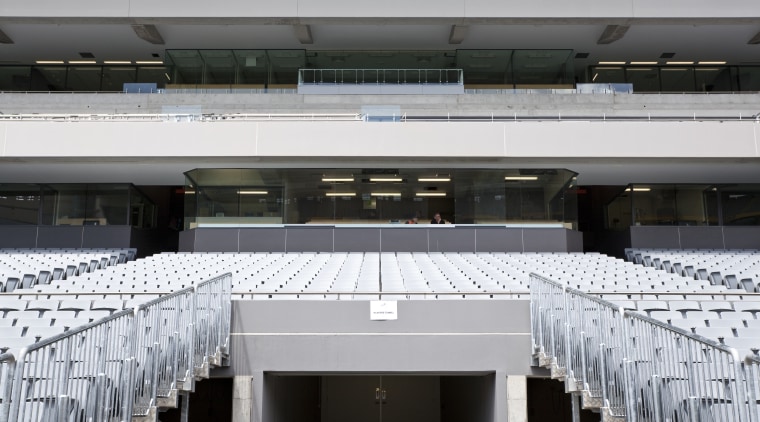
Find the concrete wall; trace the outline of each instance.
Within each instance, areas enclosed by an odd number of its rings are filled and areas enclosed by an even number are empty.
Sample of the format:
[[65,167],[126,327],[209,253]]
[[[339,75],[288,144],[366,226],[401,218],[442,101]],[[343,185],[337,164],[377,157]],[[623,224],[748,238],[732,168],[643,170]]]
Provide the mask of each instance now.
[[410,252],[583,252],[582,233],[562,228],[515,228],[469,225],[465,226],[428,227],[392,226],[356,227],[296,225],[283,227],[203,228],[183,231],[180,235],[180,251],[188,252]]
[[411,3],[403,0],[391,0],[383,2],[354,2],[347,0],[289,0],[276,2],[235,0],[225,0],[211,3],[200,0],[167,0],[159,2],[148,0],[117,0],[106,2],[95,0],[78,0],[62,4],[54,0],[37,0],[33,2],[11,2],[3,6],[3,15],[11,17],[39,17],[43,11],[45,17],[100,17],[123,18],[152,17],[237,17],[279,18],[279,21],[327,18],[369,18],[392,17],[445,18],[531,18],[548,17],[552,18],[593,17],[635,18],[662,17],[726,17],[730,18],[758,16],[755,0],[734,0],[729,8],[716,8],[713,1],[705,0],[691,1],[677,0],[664,4],[655,0],[619,0],[603,3],[592,0],[580,0],[569,3],[558,0],[549,0],[538,3],[528,1],[512,0],[494,3],[488,0],[422,0]]
[[[245,379],[250,376],[253,388],[252,421],[265,421],[279,411],[272,399],[275,386],[265,381],[269,373],[313,375],[384,374],[425,374],[429,375],[496,374],[492,384],[488,379],[479,388],[488,395],[480,399],[478,421],[507,421],[507,378],[514,375],[547,376],[546,370],[531,367],[531,350],[529,300],[398,301],[398,321],[370,321],[369,301],[233,301],[231,335],[231,367],[215,371],[214,376],[224,377],[232,375]],[[468,408],[466,400],[460,403]]]
[[453,116],[471,115],[489,116],[493,113],[497,116],[565,116],[663,116],[716,116],[749,117],[757,114],[759,100],[756,95],[706,94],[639,94],[631,95],[575,94],[550,95],[510,94],[418,95],[346,95],[248,94],[178,94],[117,94],[57,93],[53,96],[46,94],[4,93],[0,96],[0,109],[4,114],[25,113],[65,113],[82,114],[161,113],[197,111],[203,113],[361,113],[363,106],[397,110],[410,116],[445,116],[449,113]]
[[8,226],[0,225],[0,248],[124,248],[133,247],[132,243],[133,229],[129,226]]
[[682,226],[632,226],[630,230],[630,247],[639,248],[703,249],[760,249],[760,227],[728,226],[702,227]]
[[608,157],[677,158],[760,158],[760,133],[753,122],[541,122],[454,122],[380,123],[320,121],[276,122],[53,122],[0,121],[0,158],[80,157],[84,158],[133,156],[138,157],[324,157],[384,157],[431,158],[431,140],[435,140],[435,156],[457,158],[496,157],[560,157],[603,158]]

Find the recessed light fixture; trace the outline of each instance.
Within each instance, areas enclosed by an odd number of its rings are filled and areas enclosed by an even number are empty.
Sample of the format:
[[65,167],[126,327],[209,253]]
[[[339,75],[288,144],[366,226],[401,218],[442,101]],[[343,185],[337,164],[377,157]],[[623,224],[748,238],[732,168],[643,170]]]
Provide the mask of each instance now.
[[164,64],[163,61],[137,61],[134,63],[138,64],[147,65],[162,65]]
[[370,181],[373,182],[401,182],[404,180],[401,178],[370,178]]
[[67,62],[70,64],[78,65],[87,64],[96,64],[96,61],[94,60],[71,60]]
[[443,192],[419,192],[415,194],[417,195],[415,196],[422,197],[445,197],[447,193]]
[[356,196],[356,192],[329,192],[325,194],[328,197],[352,197]]
[[[647,192],[651,191],[651,188],[645,187],[634,187],[633,190],[635,192]],[[626,192],[630,192],[631,190],[631,188],[630,187],[625,189]]]
[[106,64],[117,65],[128,64],[132,64],[132,62],[127,60],[113,60],[111,61],[105,61],[102,63]]
[[598,64],[601,65],[624,65],[627,63],[624,61],[599,61]]
[[385,196],[400,197],[402,193],[398,192],[374,192],[370,194],[371,196],[380,197]]
[[724,65],[728,62],[724,61],[699,61],[698,64],[703,65]]
[[505,180],[508,181],[533,181],[538,180],[538,176],[505,176]]
[[238,190],[238,194],[243,195],[267,195],[268,193],[267,191],[259,190]]
[[422,177],[417,179],[420,182],[450,182],[450,177]]
[[36,64],[64,64],[64,61],[62,60],[38,60],[37,59]]
[[695,63],[692,61],[667,61],[666,64],[671,65],[691,65]]
[[354,182],[354,178],[352,177],[323,177],[321,180],[324,182]]
[[632,65],[655,65],[659,63],[655,61],[654,61],[633,61],[629,63]]

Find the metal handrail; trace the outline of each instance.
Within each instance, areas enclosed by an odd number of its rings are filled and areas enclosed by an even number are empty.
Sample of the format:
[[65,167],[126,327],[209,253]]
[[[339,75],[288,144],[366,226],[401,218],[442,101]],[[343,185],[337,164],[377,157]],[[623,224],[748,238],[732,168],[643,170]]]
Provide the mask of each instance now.
[[749,357],[743,363],[735,349],[635,312],[626,311],[609,302],[535,274],[531,274],[531,332],[534,350],[542,365],[551,367],[552,374],[565,379],[568,392],[583,392],[585,398],[601,397],[599,405],[603,413],[614,418],[625,417],[627,421],[698,420],[733,421],[758,421],[755,402],[759,396],[756,384],[760,358]]
[[[177,391],[192,391],[196,374],[194,368],[196,327],[205,323],[206,332],[216,334],[210,341],[214,351],[223,350],[227,359],[230,321],[230,295],[231,273],[215,278],[143,303],[133,309],[125,309],[109,316],[39,341],[21,349],[16,360],[10,353],[0,355],[0,380],[4,381],[0,390],[0,421],[33,420],[52,420],[131,421],[133,415],[146,416],[154,407],[175,405]],[[196,312],[197,290],[213,292],[214,317],[210,319],[208,313]],[[214,358],[211,364],[222,365],[225,360]]]

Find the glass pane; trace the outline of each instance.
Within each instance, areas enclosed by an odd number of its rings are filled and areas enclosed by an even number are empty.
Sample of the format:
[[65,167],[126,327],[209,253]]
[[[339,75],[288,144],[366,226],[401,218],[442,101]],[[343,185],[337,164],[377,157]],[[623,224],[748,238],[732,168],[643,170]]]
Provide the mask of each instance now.
[[136,81],[137,67],[133,66],[103,66],[102,91],[123,91],[125,83],[135,83]]
[[632,185],[633,195],[634,219],[635,225],[675,225],[677,222],[676,212],[675,189],[674,185],[664,185],[650,186]]
[[[306,59],[304,50],[268,50],[270,65],[270,76],[268,82],[271,85],[285,85],[295,87],[298,81],[298,70],[305,67]],[[344,66],[337,66],[341,68]]]
[[31,66],[0,66],[0,90],[7,91],[28,91],[31,87]]
[[751,226],[760,225],[760,185],[744,185],[742,186],[724,187],[720,188],[721,200],[723,211],[724,225],[742,225]]
[[129,217],[128,218],[129,195],[128,185],[89,185],[87,195],[87,220],[84,224],[96,225],[95,221],[97,221],[97,225],[128,225]]
[[512,57],[512,69],[516,88],[522,88],[518,85],[541,85],[574,84],[574,74],[572,66],[568,66],[572,55],[572,50],[514,50]]
[[511,66],[512,50],[458,50],[456,54],[456,67],[463,69],[465,80],[465,84],[472,85],[487,85],[482,88],[512,88],[513,80],[511,70]]
[[268,70],[268,59],[265,50],[233,50],[237,66],[237,84],[258,85],[262,89],[267,82]]
[[708,205],[707,196],[712,192],[707,185],[676,185],[676,219],[678,225],[691,226],[712,225],[708,219]]
[[742,91],[760,91],[760,66],[744,66],[742,67],[738,67],[738,71],[739,87]]
[[[574,173],[564,170],[524,170],[380,169],[197,169],[187,173],[187,227],[194,227],[208,223],[213,224],[222,222],[240,224],[279,223],[301,224],[382,223],[429,222],[437,212],[446,222],[464,224],[495,223],[508,224],[528,221],[578,223],[574,200],[568,201],[565,194]],[[192,200],[195,190],[200,191],[197,210]],[[508,174],[521,176],[521,180],[505,180]]]
[[99,91],[101,86],[101,75],[102,71],[100,66],[69,66],[67,77],[67,90],[76,91],[88,91],[90,92]]
[[200,52],[204,65],[204,84],[219,84],[230,85],[235,83],[235,71],[237,66],[232,50],[201,50]]
[[35,185],[0,185],[0,225],[17,225],[21,224],[32,225],[38,224],[41,191],[39,187]]
[[698,91],[709,92],[728,92],[736,90],[730,70],[728,67],[713,68],[701,68],[697,67],[695,71],[696,86]]
[[31,72],[31,91],[61,91],[65,89],[66,76],[67,68],[64,66],[33,66]]
[[660,75],[662,92],[696,92],[694,72],[694,68],[673,68],[665,67],[661,69]]
[[168,75],[166,67],[160,66],[140,66],[137,70],[137,76],[136,83],[156,83],[157,88],[164,88],[165,84],[169,82]]
[[633,92],[660,92],[660,87],[659,74],[658,69],[652,68],[626,68],[626,75],[627,83],[633,84]]
[[621,67],[591,67],[591,83],[626,83],[626,74],[625,70]]

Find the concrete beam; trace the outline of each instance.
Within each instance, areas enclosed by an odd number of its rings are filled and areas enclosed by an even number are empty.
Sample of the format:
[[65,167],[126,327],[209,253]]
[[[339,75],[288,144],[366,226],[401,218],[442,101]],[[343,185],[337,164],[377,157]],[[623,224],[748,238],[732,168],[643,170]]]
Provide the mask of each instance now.
[[452,25],[450,34],[449,39],[449,44],[461,44],[466,36],[468,27],[463,25]]
[[296,37],[301,44],[313,44],[314,42],[310,27],[310,25],[296,24],[292,26]]
[[0,44],[14,44],[14,41],[5,33],[0,29]]
[[609,44],[622,39],[630,27],[629,25],[607,25],[604,31],[598,40],[596,44]]
[[748,43],[749,44],[760,44],[760,32],[758,32],[758,33],[754,35],[754,37],[749,40]]
[[164,40],[155,25],[149,24],[132,24],[131,26],[134,31],[138,37],[152,44],[161,45],[165,44]]

